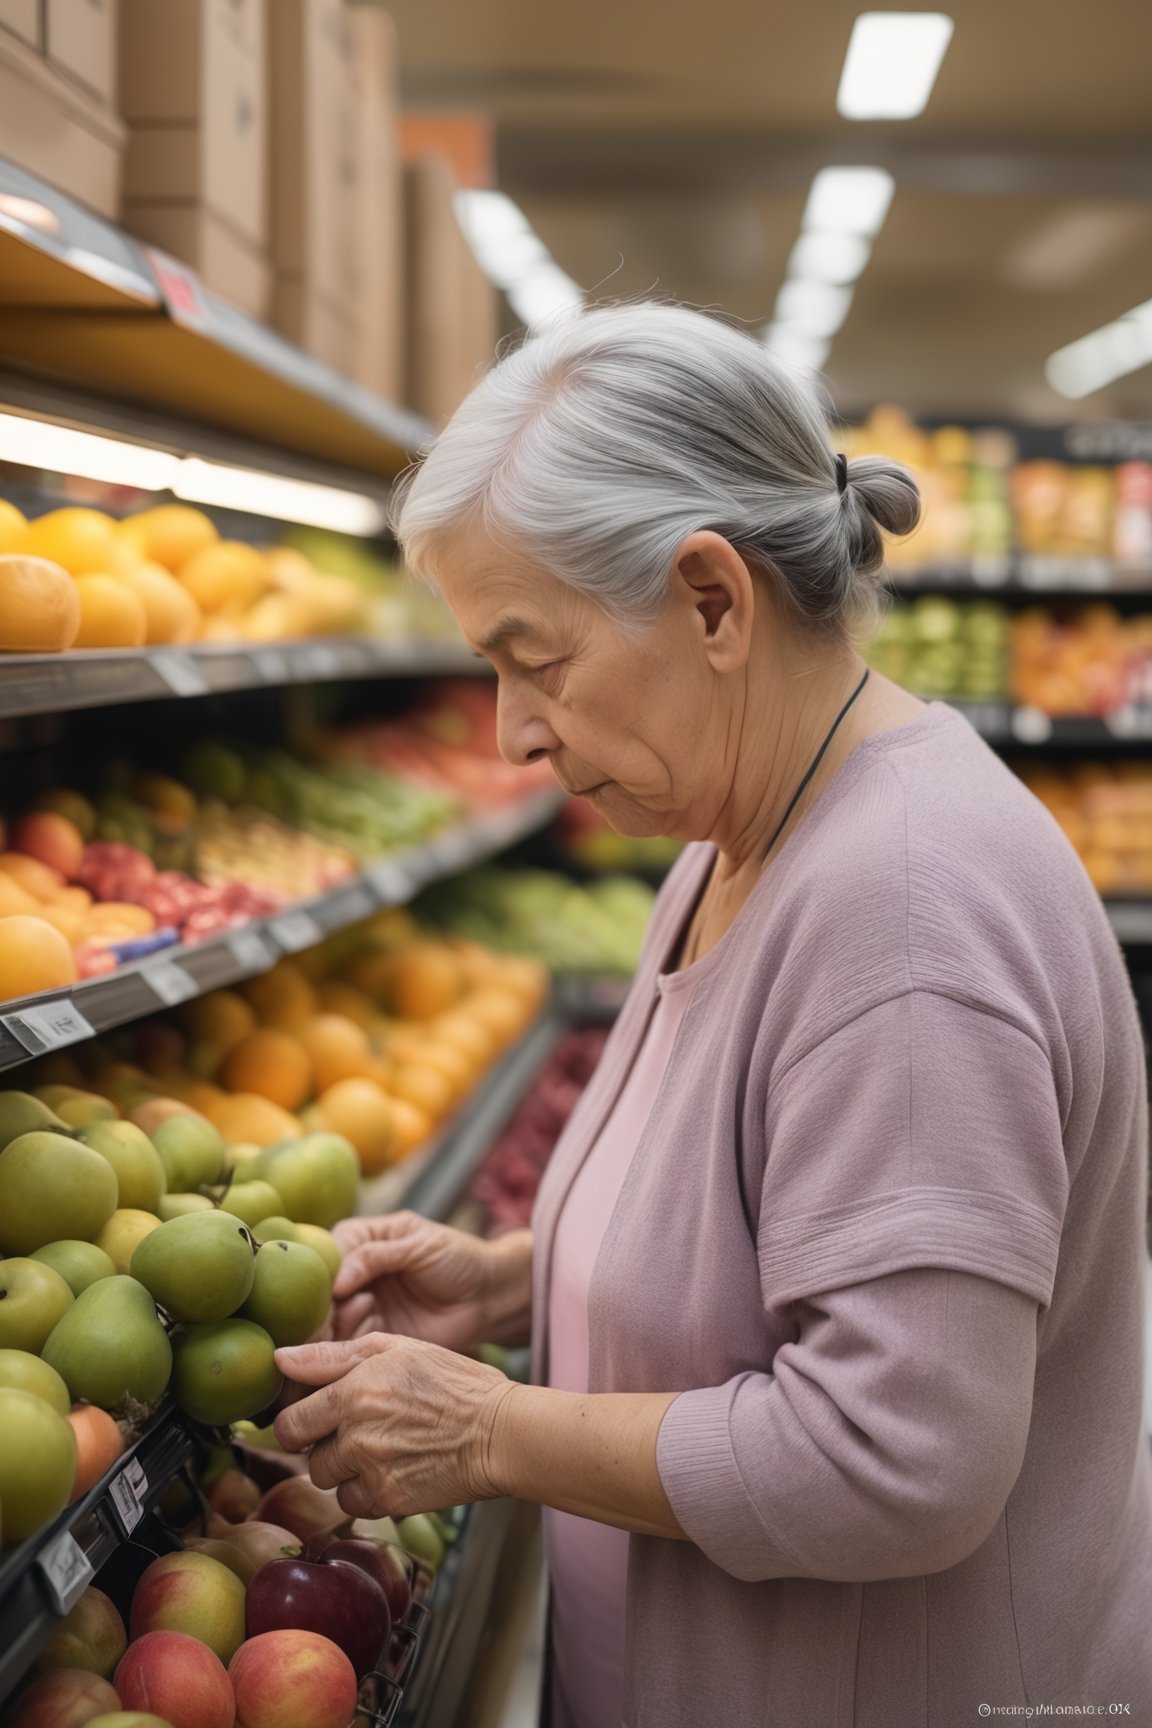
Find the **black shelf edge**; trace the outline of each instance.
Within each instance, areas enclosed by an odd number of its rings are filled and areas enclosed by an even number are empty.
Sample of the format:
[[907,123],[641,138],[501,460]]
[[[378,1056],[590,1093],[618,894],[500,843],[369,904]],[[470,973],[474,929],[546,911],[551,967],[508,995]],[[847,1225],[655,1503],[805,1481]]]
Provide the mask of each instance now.
[[[5,1635],[0,1640],[0,1700],[4,1700],[21,1680],[62,1619],[50,1592],[47,1577],[67,1549],[76,1567],[77,1591],[94,1576],[128,1536],[117,1502],[139,1508],[139,1515],[151,1510],[193,1451],[193,1437],[178,1412],[169,1407],[159,1411],[94,1489],[65,1509],[54,1522],[9,1552],[0,1566],[0,1621]],[[77,1559],[69,1544],[74,1544],[83,1560]]]
[[1037,708],[1003,699],[974,699],[955,696],[934,696],[917,691],[925,701],[940,700],[960,711],[987,741],[997,746],[1030,748],[1057,747],[1108,749],[1152,743],[1152,706],[1119,708],[1107,716],[1081,715],[1049,715]]
[[[255,976],[281,959],[357,922],[385,906],[406,904],[420,888],[500,852],[545,824],[560,808],[566,796],[560,790],[541,792],[514,807],[457,823],[430,841],[368,862],[359,874],[323,894],[190,947],[172,946],[137,964],[68,988],[0,1004],[0,1071],[12,1068],[51,1048],[59,1048],[175,1005],[180,1001]],[[41,1009],[56,1017],[83,1016],[61,1035],[35,1033]]]
[[243,690],[367,678],[492,673],[488,663],[478,660],[461,641],[413,638],[379,639],[346,635],[255,645],[191,645],[130,650],[79,650],[57,655],[13,654],[0,656],[0,718],[19,718],[137,702],[205,696]]
[[886,572],[885,582],[902,600],[933,595],[962,599],[983,598],[1036,603],[1052,600],[1152,597],[1152,567],[1128,565],[1101,558],[1076,559],[1029,555],[1008,555],[916,568],[895,568]]
[[1117,899],[1104,901],[1105,910],[1118,941],[1124,946],[1136,947],[1152,945],[1152,897],[1146,900],[1136,899]]

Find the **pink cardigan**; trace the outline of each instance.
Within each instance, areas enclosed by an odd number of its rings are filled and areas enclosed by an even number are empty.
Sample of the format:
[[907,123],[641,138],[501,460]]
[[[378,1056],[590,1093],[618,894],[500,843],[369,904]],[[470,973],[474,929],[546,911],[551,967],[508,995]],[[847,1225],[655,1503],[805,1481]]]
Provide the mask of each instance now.
[[[723,940],[702,961],[663,1084],[597,1259],[589,1294],[590,1390],[679,1390],[659,1432],[658,1469],[688,1542],[629,1538],[624,1728],[976,1728],[979,1705],[1127,1703],[1126,1721],[1152,1723],[1152,1464],[1142,1418],[1142,1315],[1148,1142],[1143,1041],[1122,957],[1095,893],[1059,827],[957,712],[937,702],[910,724],[862,742],[771,863]],[[562,1199],[628,1071],[674,939],[706,879],[713,848],[689,846],[662,890],[629,1000],[549,1167],[534,1219],[534,1377],[545,1384],[550,1245]],[[981,1378],[957,1371],[998,1301],[1002,1342]]]

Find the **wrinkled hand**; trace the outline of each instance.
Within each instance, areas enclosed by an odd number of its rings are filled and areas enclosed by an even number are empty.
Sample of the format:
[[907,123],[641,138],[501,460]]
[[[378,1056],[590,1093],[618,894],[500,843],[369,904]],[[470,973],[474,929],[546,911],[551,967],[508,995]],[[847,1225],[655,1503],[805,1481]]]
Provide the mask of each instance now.
[[497,1370],[447,1349],[406,1338],[374,1333],[365,1337],[277,1350],[275,1359],[286,1377],[316,1390],[277,1415],[274,1428],[280,1445],[289,1452],[309,1451],[309,1473],[318,1487],[338,1489],[338,1503],[351,1517],[404,1516],[444,1506],[497,1497],[502,1491],[491,1474],[498,1413],[516,1386]]
[[478,1238],[407,1211],[370,1218],[352,1218],[337,1225],[333,1233],[345,1257],[334,1284],[331,1324],[336,1339],[349,1339],[380,1332],[416,1338],[454,1350],[469,1350],[483,1335],[490,1287],[492,1254],[486,1244]]

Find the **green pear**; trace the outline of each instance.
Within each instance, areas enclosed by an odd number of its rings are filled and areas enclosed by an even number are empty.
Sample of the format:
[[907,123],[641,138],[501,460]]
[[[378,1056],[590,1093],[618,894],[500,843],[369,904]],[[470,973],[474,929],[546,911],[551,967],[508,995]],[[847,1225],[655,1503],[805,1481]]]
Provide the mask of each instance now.
[[342,1136],[331,1133],[316,1133],[266,1149],[256,1163],[256,1173],[271,1183],[283,1197],[282,1211],[295,1222],[316,1225],[327,1229],[356,1211],[359,1192],[359,1160],[351,1143]]
[[25,1391],[42,1398],[62,1415],[67,1416],[71,1408],[71,1398],[62,1377],[38,1356],[22,1349],[2,1348],[0,1352],[0,1387]]
[[268,1182],[263,1180],[246,1180],[234,1183],[219,1194],[218,1203],[221,1210],[230,1213],[252,1227],[271,1216],[281,1216],[284,1212],[284,1203],[279,1192]]
[[243,1166],[260,1157],[263,1148],[256,1143],[246,1142],[238,1142],[225,1147],[224,1169],[225,1173]]
[[314,1250],[290,1241],[272,1240],[261,1247],[256,1255],[253,1287],[240,1313],[266,1330],[276,1346],[300,1345],[313,1337],[328,1315],[332,1282],[326,1267]]
[[224,1142],[217,1129],[203,1117],[191,1111],[172,1115],[158,1124],[151,1132],[152,1143],[165,1166],[168,1191],[173,1192],[189,1192],[219,1179],[224,1165]]
[[108,1160],[75,1140],[50,1131],[30,1131],[11,1141],[0,1153],[0,1253],[29,1255],[48,1243],[62,1238],[92,1240],[117,1208],[117,1178]]
[[50,1267],[30,1258],[16,1257],[0,1261],[0,1347],[39,1353],[54,1327],[73,1302],[73,1293],[64,1278]]
[[155,1213],[167,1186],[165,1166],[146,1134],[132,1123],[118,1119],[96,1121],[80,1129],[79,1137],[82,1142],[108,1160],[118,1177],[118,1209],[137,1209]]
[[74,1097],[62,1100],[55,1108],[62,1121],[71,1129],[80,1129],[98,1121],[119,1121],[119,1111],[111,1101],[97,1094],[77,1093]]
[[62,1276],[76,1297],[99,1279],[113,1276],[117,1269],[110,1256],[101,1248],[92,1242],[67,1239],[46,1244],[29,1257],[50,1267]]
[[198,1212],[214,1210],[213,1202],[204,1195],[182,1192],[165,1194],[161,1197],[156,1213],[164,1223],[176,1217]]
[[86,1400],[111,1410],[127,1399],[149,1406],[157,1402],[167,1386],[172,1370],[172,1349],[150,1293],[133,1277],[119,1274],[93,1284],[79,1296],[51,1333],[41,1356],[62,1375],[73,1398]]
[[67,1503],[75,1479],[77,1455],[75,1432],[69,1422],[44,1399],[19,1389],[0,1389],[0,1503],[3,1507],[5,1541],[24,1541],[54,1519]]
[[34,1095],[19,1091],[0,1092],[0,1151],[16,1138],[30,1132],[48,1130],[68,1134],[71,1130],[50,1105]]
[[224,1319],[237,1311],[250,1293],[254,1277],[254,1245],[250,1232],[235,1215],[213,1208],[206,1211],[195,1211],[162,1224],[141,1242],[132,1257],[131,1273],[172,1317],[178,1321],[205,1323]]
[[261,1327],[245,1319],[229,1319],[216,1324],[190,1327],[176,1337],[172,1388],[178,1405],[195,1420],[216,1427],[252,1417],[271,1405],[283,1382],[274,1360],[272,1339]]
[[263,1219],[253,1227],[253,1234],[258,1244],[276,1240],[291,1242],[299,1242],[298,1226],[284,1216],[273,1214]]
[[316,1252],[324,1262],[328,1270],[330,1277],[334,1280],[342,1262],[342,1251],[330,1231],[314,1225],[301,1223],[296,1225],[296,1239]]

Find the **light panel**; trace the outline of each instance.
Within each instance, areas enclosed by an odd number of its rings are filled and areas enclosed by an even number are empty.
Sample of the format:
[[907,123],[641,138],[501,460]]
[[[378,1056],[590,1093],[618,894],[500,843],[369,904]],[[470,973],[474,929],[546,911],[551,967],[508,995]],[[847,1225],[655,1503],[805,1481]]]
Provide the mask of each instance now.
[[887,12],[864,12],[855,19],[837,94],[837,111],[850,120],[911,119],[924,112],[955,26],[951,17],[941,13]]
[[178,455],[22,416],[0,413],[0,461],[61,473],[106,484],[136,488],[146,491],[162,491],[172,486],[178,474],[181,460]]
[[177,497],[189,502],[238,510],[272,518],[288,520],[354,535],[371,535],[384,525],[383,511],[375,499],[365,494],[258,471],[218,464],[191,457],[180,463],[180,471],[171,488]]
[[1079,399],[1091,394],[1117,379],[1152,363],[1152,301],[1148,301],[1116,320],[1065,346],[1049,357],[1045,369],[1048,381],[1057,392],[1071,399]]
[[885,220],[895,187],[893,176],[882,168],[871,166],[831,166],[818,172],[813,181],[802,219],[803,230],[839,232],[870,239],[875,237]]
[[799,235],[790,256],[787,273],[791,277],[840,285],[852,283],[858,278],[867,263],[871,249],[869,241],[858,234],[837,232],[809,231]]

